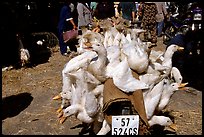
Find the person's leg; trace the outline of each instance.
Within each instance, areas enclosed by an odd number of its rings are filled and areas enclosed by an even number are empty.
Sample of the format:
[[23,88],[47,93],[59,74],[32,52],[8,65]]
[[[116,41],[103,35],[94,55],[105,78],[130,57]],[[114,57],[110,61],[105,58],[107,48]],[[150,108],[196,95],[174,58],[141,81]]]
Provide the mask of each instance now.
[[142,28],[147,31],[144,33],[144,41],[148,41],[149,37],[148,39],[149,27],[149,23],[148,25],[149,21],[149,16],[148,7],[149,9],[148,5],[145,4],[144,7],[144,15],[142,19]]
[[147,41],[149,40],[148,33],[149,35],[149,30],[148,26],[147,26],[143,24],[143,29],[147,31],[144,32],[144,41],[148,42]]
[[150,13],[150,21],[149,19],[150,26],[151,40],[152,44],[156,45],[157,39],[157,25],[156,18],[155,17],[157,13],[157,9],[156,4],[152,3],[151,2],[150,8],[151,12]]
[[67,47],[66,43],[64,43],[62,32],[59,37],[59,40],[60,52],[62,55],[66,53],[67,53]]
[[157,32],[156,34],[157,30],[156,24],[153,24],[150,29],[151,37],[151,42],[154,44],[156,44],[157,40]]
[[161,37],[159,36],[161,36],[164,24],[164,22],[162,21],[160,22],[158,22],[157,25],[157,36]]

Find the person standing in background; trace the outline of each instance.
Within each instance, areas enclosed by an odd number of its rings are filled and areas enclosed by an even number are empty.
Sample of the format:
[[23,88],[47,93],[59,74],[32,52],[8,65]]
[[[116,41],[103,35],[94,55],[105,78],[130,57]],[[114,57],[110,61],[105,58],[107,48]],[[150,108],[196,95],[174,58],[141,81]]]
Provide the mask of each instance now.
[[152,45],[156,45],[157,41],[157,36],[156,31],[157,31],[156,27],[157,23],[156,25],[156,20],[157,8],[155,3],[153,2],[144,2],[143,9],[142,25],[144,30],[146,30],[145,35],[145,39],[149,40],[152,44]]
[[136,8],[135,2],[120,2],[118,8],[119,8],[119,12],[122,11],[122,17],[127,20],[132,21],[134,22],[136,18],[136,11],[137,13]]
[[96,15],[95,13],[97,19],[104,19],[113,17],[115,15],[115,11],[114,4],[113,2],[98,2],[96,9],[96,13],[95,11]]
[[139,22],[140,21],[142,21],[143,15],[143,11],[144,7],[143,9],[144,5],[144,2],[140,2],[138,8],[137,14]]
[[78,26],[78,15],[77,6],[78,2],[72,2],[72,4],[70,6],[73,19],[75,24]]
[[165,2],[155,2],[155,5],[156,3],[158,13],[156,15],[157,29],[157,36],[160,37],[161,36],[164,25],[164,19],[167,18],[167,14],[168,16],[167,11],[165,4]]
[[[73,1],[70,5],[72,17],[73,17],[73,20],[76,26],[78,26],[78,17],[77,6],[77,2]],[[78,39],[76,38],[77,39],[73,39],[67,42],[68,46],[69,44],[69,48],[68,51],[70,48],[70,52],[71,51],[77,52],[77,47],[76,46],[78,43]],[[78,31],[78,35],[80,35],[81,34],[79,30]]]
[[91,24],[92,24],[92,13],[90,8],[89,7],[88,3],[80,2],[79,1],[77,5],[78,19],[78,28],[81,29],[84,27],[86,27]]
[[92,16],[94,17],[95,16],[96,8],[98,4],[98,2],[90,2],[90,7],[92,11]]
[[70,0],[66,0],[62,8],[61,7],[60,15],[59,19],[58,26],[59,39],[60,53],[65,56],[69,55],[68,54],[67,51],[67,45],[68,44],[64,43],[63,36],[63,32],[68,31],[73,29],[77,29],[77,27],[74,21],[71,10],[70,5],[71,4]]

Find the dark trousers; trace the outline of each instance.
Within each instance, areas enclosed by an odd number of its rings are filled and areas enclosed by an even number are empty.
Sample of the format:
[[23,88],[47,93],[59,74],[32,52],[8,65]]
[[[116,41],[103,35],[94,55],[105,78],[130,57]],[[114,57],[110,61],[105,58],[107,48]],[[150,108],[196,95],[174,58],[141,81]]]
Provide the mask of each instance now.
[[63,54],[67,52],[67,45],[68,44],[64,43],[63,37],[63,33],[61,32],[59,32],[59,43],[60,49],[60,53]]

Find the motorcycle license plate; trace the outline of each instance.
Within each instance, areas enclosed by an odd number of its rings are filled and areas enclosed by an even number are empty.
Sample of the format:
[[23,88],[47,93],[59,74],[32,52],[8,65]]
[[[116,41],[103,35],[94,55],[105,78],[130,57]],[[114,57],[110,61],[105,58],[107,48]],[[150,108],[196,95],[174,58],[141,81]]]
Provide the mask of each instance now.
[[194,20],[202,20],[202,15],[198,13],[194,15]]
[[117,116],[112,116],[112,135],[138,135],[139,125],[139,115],[121,115]]

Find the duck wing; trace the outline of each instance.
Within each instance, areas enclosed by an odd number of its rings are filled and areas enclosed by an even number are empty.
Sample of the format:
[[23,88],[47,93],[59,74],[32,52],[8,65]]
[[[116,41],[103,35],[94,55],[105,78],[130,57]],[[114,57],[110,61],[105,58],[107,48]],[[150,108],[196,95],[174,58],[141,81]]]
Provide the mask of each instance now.
[[158,105],[160,98],[162,94],[164,82],[164,79],[162,80],[154,86],[152,90],[147,93],[145,97],[144,95],[144,100],[145,110],[147,115],[147,119],[150,119],[154,113],[155,110],[157,105]]
[[64,69],[63,67],[62,73],[66,73],[65,74],[70,72],[75,71],[81,68],[85,68],[85,70],[88,66],[88,65],[93,58],[97,56],[97,54],[93,51],[89,51],[85,52],[77,56],[76,56],[70,60],[66,63]]
[[121,61],[116,67],[115,70],[112,75],[113,77],[113,82],[118,88],[127,93],[135,91],[139,89],[147,89],[148,87],[144,82],[140,81],[137,79],[133,77],[132,72],[128,64],[127,59],[126,57],[125,60]]
[[88,115],[88,116],[93,117],[95,116],[99,109],[99,105],[97,99],[93,93],[91,92],[89,92],[85,94],[85,106],[84,107]]

